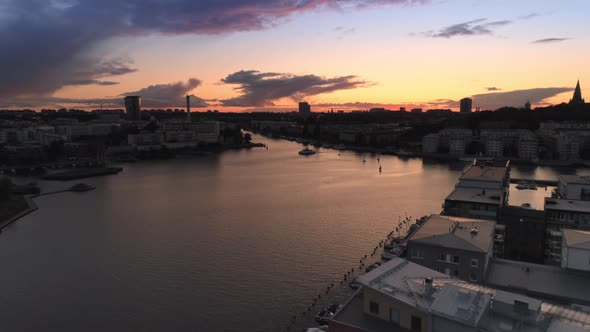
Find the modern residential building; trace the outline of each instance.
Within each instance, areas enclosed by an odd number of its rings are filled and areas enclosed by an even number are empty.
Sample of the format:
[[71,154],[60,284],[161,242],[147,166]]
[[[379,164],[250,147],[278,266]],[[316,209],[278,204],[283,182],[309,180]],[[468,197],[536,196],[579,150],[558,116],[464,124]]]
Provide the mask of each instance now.
[[564,228],[571,229],[575,229],[590,230],[590,201],[585,201],[554,198],[545,198],[546,228],[552,230],[560,230]]
[[[495,162],[476,161],[476,163],[470,166],[460,177],[457,186],[460,187],[486,189],[499,190],[505,193],[508,189],[510,180],[510,161],[505,162],[501,161]],[[503,201],[507,203],[507,193],[506,197],[502,197]]]
[[586,176],[570,175],[558,175],[558,182],[557,193],[560,198],[572,200],[579,200],[590,201],[590,177]]
[[523,134],[519,136],[518,147],[518,158],[523,160],[534,161],[539,160],[539,146],[538,137],[534,134],[530,133],[528,134]]
[[464,98],[460,100],[460,113],[471,113],[472,111],[472,99],[470,98]]
[[533,209],[513,206],[504,206],[499,210],[498,223],[505,226],[504,243],[504,251],[503,255],[497,257],[515,260],[542,264],[544,260],[545,222],[545,212]]
[[488,156],[498,159],[502,158],[504,154],[504,144],[503,140],[499,139],[489,139],[484,141],[486,154]]
[[124,99],[126,113],[126,117],[128,121],[141,121],[141,97],[139,96],[126,96]]
[[590,328],[590,314],[561,306],[543,302],[534,298],[470,283],[453,278],[400,258],[395,258],[357,279],[362,286],[336,314],[329,323],[329,332],[382,332],[386,331],[447,332],[451,331],[470,332],[494,332],[517,331],[537,332],[582,331]]
[[[569,229],[563,229],[562,232],[563,236],[562,249],[561,268],[590,272],[590,231],[575,230]],[[590,275],[588,275],[589,281],[590,279]]]
[[493,249],[495,229],[495,222],[487,220],[471,219],[436,215],[432,215],[407,239],[407,254],[410,261],[427,267],[453,277],[474,282],[482,282],[486,272],[489,259],[493,253]]
[[487,189],[473,188],[457,186],[446,198],[443,206],[444,210],[443,214],[449,216],[493,220],[497,220],[498,211],[504,204],[503,200],[504,196],[501,190],[495,189]]

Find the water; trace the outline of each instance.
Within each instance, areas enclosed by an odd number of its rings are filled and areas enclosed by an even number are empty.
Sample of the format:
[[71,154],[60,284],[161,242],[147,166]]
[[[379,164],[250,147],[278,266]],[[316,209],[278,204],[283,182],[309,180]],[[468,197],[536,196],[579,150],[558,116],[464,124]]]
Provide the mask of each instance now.
[[[297,155],[301,145],[289,141],[270,140],[255,136],[256,141],[269,143],[270,148],[232,151],[215,156],[131,164],[119,175],[84,180],[98,187],[95,191],[84,193],[66,193],[38,198],[39,210],[8,227],[0,236],[0,321],[4,331],[274,331],[284,328],[288,320],[331,282],[337,281],[397,225],[399,216],[418,216],[440,212],[443,200],[455,184],[465,164],[427,163],[419,159],[403,160],[393,156],[381,156],[382,174],[375,155],[321,149],[319,154],[307,157]],[[547,168],[513,170],[514,177],[554,178],[557,171]],[[64,188],[71,183],[41,182],[47,190]]]

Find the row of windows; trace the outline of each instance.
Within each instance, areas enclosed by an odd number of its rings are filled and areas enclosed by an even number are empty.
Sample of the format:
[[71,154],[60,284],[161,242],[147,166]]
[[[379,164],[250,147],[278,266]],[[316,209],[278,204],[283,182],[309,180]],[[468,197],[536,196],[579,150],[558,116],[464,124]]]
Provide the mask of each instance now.
[[[459,272],[457,269],[453,269],[446,267],[437,267],[436,269],[439,273],[443,273],[453,277],[459,278]],[[472,271],[470,274],[469,280],[473,282],[478,282],[478,280],[477,273]]]

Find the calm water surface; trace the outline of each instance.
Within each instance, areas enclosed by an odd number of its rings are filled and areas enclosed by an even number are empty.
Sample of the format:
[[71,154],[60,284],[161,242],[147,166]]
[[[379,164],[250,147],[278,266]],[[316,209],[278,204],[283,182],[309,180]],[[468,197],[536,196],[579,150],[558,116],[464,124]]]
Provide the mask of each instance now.
[[[39,210],[7,228],[0,236],[0,327],[4,331],[273,331],[284,328],[290,317],[330,282],[338,280],[396,226],[399,216],[417,216],[440,212],[443,200],[455,184],[465,164],[426,163],[420,159],[403,160],[393,156],[381,156],[382,174],[375,155],[321,149],[317,155],[305,157],[296,154],[303,146],[292,142],[266,139],[255,135],[255,141],[268,143],[271,148],[233,151],[209,157],[129,164],[120,175],[84,180],[98,187],[89,193],[67,193],[37,198]],[[513,176],[545,178],[555,177],[556,171],[548,168],[513,169]],[[548,193],[542,189],[527,194],[521,201],[539,200]],[[69,183],[43,182],[44,189],[63,188]]]

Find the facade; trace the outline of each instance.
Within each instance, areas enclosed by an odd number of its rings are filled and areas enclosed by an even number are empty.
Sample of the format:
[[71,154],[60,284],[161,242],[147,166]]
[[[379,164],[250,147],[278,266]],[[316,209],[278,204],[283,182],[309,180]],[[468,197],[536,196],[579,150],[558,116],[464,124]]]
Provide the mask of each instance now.
[[424,136],[422,140],[422,149],[423,153],[434,153],[438,152],[439,142],[439,135],[437,134],[429,134],[425,136]]
[[408,259],[413,262],[427,267],[455,278],[473,282],[482,282],[486,272],[489,259],[493,253],[493,241],[495,230],[495,221],[471,219],[436,215],[432,215],[408,238],[407,245]]
[[449,141],[449,154],[455,156],[460,156],[464,154],[465,154],[466,144],[466,143],[465,139],[459,138],[454,138]]
[[470,98],[464,98],[460,100],[460,113],[471,113],[472,111],[472,99]]
[[590,201],[590,177],[585,176],[569,175],[558,175],[558,185],[557,192],[560,198],[572,200],[579,200]]
[[504,253],[500,257],[508,259],[541,264],[544,260],[545,222],[545,212],[532,209],[513,206],[504,206],[499,210],[498,223],[505,226],[504,239]]
[[567,269],[590,272],[590,231],[573,230],[569,229],[563,229],[562,232],[563,236],[562,249],[561,268]]
[[494,158],[499,159],[503,157],[504,153],[504,144],[503,140],[499,139],[490,139],[485,141],[486,155]]
[[141,121],[141,97],[139,96],[126,96],[124,99],[126,114],[127,120],[130,121]]
[[498,211],[504,204],[503,199],[503,195],[501,190],[460,187],[456,187],[446,198],[444,204],[444,215],[451,216],[470,218],[493,220],[497,220]]
[[518,148],[518,158],[524,160],[533,161],[538,160],[539,152],[539,145],[537,136],[531,133],[529,134],[523,134],[519,137]]
[[571,229],[575,229],[590,230],[590,201],[585,201],[551,198],[545,198],[545,208],[547,229],[552,230],[560,230],[564,228]]
[[357,279],[362,286],[335,315],[328,327],[330,332],[359,332],[363,331],[384,332],[410,331],[425,332],[496,332],[515,331],[538,332],[579,331],[590,329],[590,315],[584,312],[544,302],[534,298],[466,282],[449,277],[445,275],[399,258],[395,258]]

